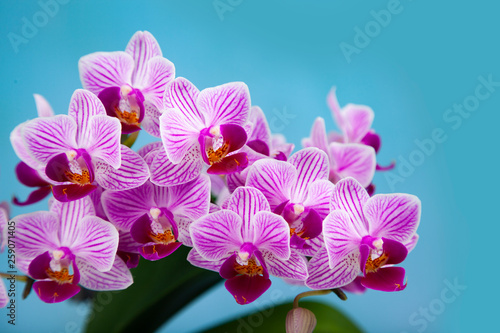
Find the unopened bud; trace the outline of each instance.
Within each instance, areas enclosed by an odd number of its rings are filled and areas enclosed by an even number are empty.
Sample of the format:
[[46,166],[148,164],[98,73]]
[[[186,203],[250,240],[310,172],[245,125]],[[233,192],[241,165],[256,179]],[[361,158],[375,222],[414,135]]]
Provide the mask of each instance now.
[[313,332],[314,328],[316,327],[317,321],[315,316],[313,312],[307,309],[298,307],[299,308],[295,308],[288,312],[286,319],[286,333],[309,333]]

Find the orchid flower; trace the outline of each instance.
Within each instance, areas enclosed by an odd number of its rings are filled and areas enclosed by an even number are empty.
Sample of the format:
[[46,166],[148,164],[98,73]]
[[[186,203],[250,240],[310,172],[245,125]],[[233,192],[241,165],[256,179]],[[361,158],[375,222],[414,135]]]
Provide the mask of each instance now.
[[125,233],[129,233],[132,239],[139,244],[138,250],[143,257],[148,260],[157,260],[168,256],[183,244],[192,246],[189,231],[189,226],[191,222],[209,213],[210,191],[210,183],[207,175],[200,175],[200,177],[185,184],[169,187],[156,186],[148,182],[138,188],[125,191],[105,191],[102,196],[103,207],[110,221]]
[[286,161],[289,156],[294,149],[294,145],[286,142],[285,138],[281,135],[272,135],[270,131],[268,123],[264,113],[258,106],[251,107],[248,123],[252,125],[251,131],[248,137],[248,141],[241,151],[246,153],[248,158],[248,167],[240,172],[231,173],[227,175],[227,184],[230,191],[234,191],[237,187],[245,185],[246,179],[251,165],[258,160],[270,157],[279,160]]
[[133,36],[127,46],[125,51],[109,52],[97,52],[82,57],[79,62],[80,77],[84,88],[96,94],[103,103],[108,115],[118,118],[122,127],[122,133],[127,134],[143,129],[150,134],[156,137],[160,137],[159,126],[160,111],[162,104],[162,100],[166,84],[175,77],[175,69],[173,64],[162,56],[162,52],[156,40],[151,33],[138,31]]
[[303,140],[303,146],[308,147],[316,147],[322,150],[328,155],[330,163],[329,178],[331,182],[336,183],[341,179],[348,177],[353,177],[365,187],[368,187],[371,183],[375,172],[376,164],[376,154],[374,149],[370,146],[358,143],[328,142],[325,126],[324,119],[318,116],[313,125],[311,131],[311,137]]
[[191,224],[190,231],[194,249],[187,258],[192,264],[200,267],[219,271],[220,275],[226,280],[225,287],[233,296],[238,304],[247,304],[253,302],[271,286],[270,274],[278,277],[295,279],[304,281],[307,277],[307,270],[305,257],[290,249],[290,229],[286,221],[281,216],[271,213],[269,203],[261,192],[255,188],[241,187],[234,191],[228,202],[227,208],[204,216]]
[[129,148],[120,144],[120,125],[118,120],[107,116],[102,104],[96,96],[86,90],[76,90],[72,97],[69,109],[69,115],[59,115],[34,119],[23,124],[11,133],[11,140],[14,147],[19,142],[24,142],[24,150],[29,152],[31,158],[26,158],[25,154],[17,154],[27,165],[36,170],[44,168],[45,176],[58,185],[51,186],[55,198],[60,201],[69,201],[79,199],[94,191],[99,185],[106,189],[122,190],[136,187],[144,183],[150,175],[146,164],[140,156]]
[[49,212],[41,211],[17,216],[13,219],[16,223],[17,254],[19,259],[29,265],[19,268],[26,271],[34,280],[33,289],[42,301],[49,303],[60,302],[72,297],[80,291],[79,284],[88,289],[95,290],[117,290],[127,288],[132,282],[132,277],[124,262],[115,256],[118,244],[118,232],[112,224],[96,217],[93,205],[89,197],[78,200],[64,203],[53,200]]
[[259,160],[251,167],[248,175],[246,185],[259,189],[270,203],[270,207],[273,212],[282,216],[290,224],[291,246],[306,255],[311,256],[321,247],[322,242],[317,237],[321,235],[323,219],[328,215],[330,198],[333,190],[333,185],[328,179],[328,158],[325,153],[316,148],[305,148],[292,155],[288,162],[271,159]]
[[[25,186],[38,188],[30,193],[26,201],[22,202],[16,197],[12,198],[15,205],[22,206],[29,205],[41,201],[51,193],[51,188],[52,182],[44,174],[44,168],[34,169],[28,165],[38,165],[35,161],[34,161],[25,147],[22,139],[20,133],[22,126],[19,126],[14,130],[16,134],[11,137],[16,138],[11,142],[17,155],[23,160],[29,161],[29,164],[22,161],[18,163],[15,170],[18,180]],[[52,108],[48,102],[42,95],[34,94],[38,117],[51,117],[55,115]]]
[[[343,108],[340,108],[336,95],[336,88],[333,87],[327,97],[327,103],[331,110],[333,119],[341,130],[342,134],[339,134],[334,132],[330,133],[329,140],[331,142],[359,143],[373,147],[377,154],[381,145],[381,141],[380,137],[371,127],[374,117],[374,111],[369,107],[364,105],[348,104]],[[394,168],[395,165],[393,161],[390,166],[384,167],[377,165],[377,171],[385,171]]]
[[165,111],[160,118],[161,137],[165,151],[154,159],[151,169],[152,179],[162,178],[163,182],[156,182],[156,184],[166,186],[178,183],[179,178],[186,182],[196,178],[200,172],[203,162],[209,167],[207,172],[214,174],[227,174],[243,170],[248,164],[246,153],[236,152],[247,142],[247,135],[244,127],[247,122],[250,102],[250,98],[247,86],[243,83],[239,82],[228,83],[217,87],[205,89],[200,92],[192,83],[183,78],[177,78],[168,85],[165,92],[164,105]]
[[406,287],[404,268],[393,266],[402,262],[406,258],[408,251],[414,247],[418,238],[416,232],[420,219],[420,202],[418,198],[412,195],[404,194],[379,194],[370,198],[363,186],[352,178],[347,178],[338,182],[334,189],[331,202],[331,211],[323,223],[323,232],[325,245],[309,262],[309,277],[305,285],[313,289],[329,289],[342,287],[351,283],[361,274],[359,281],[363,287],[384,291],[397,291],[402,290]]

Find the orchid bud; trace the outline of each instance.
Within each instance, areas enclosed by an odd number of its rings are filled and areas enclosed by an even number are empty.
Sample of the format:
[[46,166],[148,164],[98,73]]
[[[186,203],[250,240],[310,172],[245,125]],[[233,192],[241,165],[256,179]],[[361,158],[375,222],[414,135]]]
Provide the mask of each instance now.
[[313,312],[307,309],[298,307],[299,308],[295,308],[288,312],[286,319],[286,333],[309,333],[313,332],[313,331],[316,326],[317,321],[315,316]]

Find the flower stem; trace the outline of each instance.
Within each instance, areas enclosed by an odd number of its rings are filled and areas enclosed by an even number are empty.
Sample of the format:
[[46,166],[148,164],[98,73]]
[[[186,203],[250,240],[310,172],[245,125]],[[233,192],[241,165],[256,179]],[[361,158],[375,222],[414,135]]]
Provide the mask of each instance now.
[[9,278],[13,276],[17,281],[26,282],[28,281],[28,277],[23,275],[17,275],[4,273],[0,272],[0,277],[3,278]]
[[301,298],[312,296],[326,295],[332,292],[332,290],[311,290],[313,291],[309,291],[298,294],[295,298],[293,304],[293,308],[298,308],[298,303]]
[[130,148],[131,148],[137,139],[140,132],[139,130],[128,135],[122,135],[121,139],[121,143],[126,146]]

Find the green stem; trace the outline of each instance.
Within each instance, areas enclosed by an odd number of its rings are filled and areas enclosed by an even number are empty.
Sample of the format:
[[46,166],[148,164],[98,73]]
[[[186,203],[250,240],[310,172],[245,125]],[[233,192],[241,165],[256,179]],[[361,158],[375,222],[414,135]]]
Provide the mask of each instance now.
[[128,135],[122,135],[121,139],[121,143],[126,146],[130,148],[131,148],[137,139],[139,135],[140,131],[136,131]]

